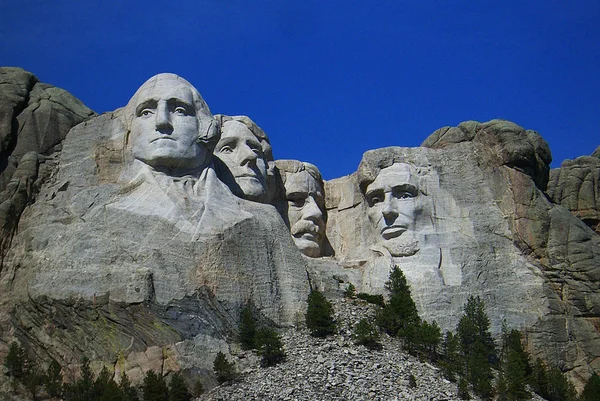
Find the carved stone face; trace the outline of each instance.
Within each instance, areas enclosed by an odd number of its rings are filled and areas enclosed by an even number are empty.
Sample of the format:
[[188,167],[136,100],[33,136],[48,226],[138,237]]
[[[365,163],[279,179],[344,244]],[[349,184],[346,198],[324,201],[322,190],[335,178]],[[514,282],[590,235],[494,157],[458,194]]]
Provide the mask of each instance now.
[[192,87],[188,84],[170,76],[158,77],[145,83],[137,92],[134,114],[130,130],[131,146],[134,157],[155,168],[186,169],[193,169],[205,164],[209,155],[207,149],[197,141],[199,133],[199,122],[196,113],[192,91]]
[[296,245],[304,255],[311,257],[319,257],[321,254],[321,247],[325,232],[325,224],[323,212],[324,208],[324,202],[323,189],[319,183],[306,170],[301,172],[290,174],[286,174],[286,179],[285,186],[288,205],[288,216],[292,237]]
[[366,187],[365,195],[369,208],[368,212],[369,218],[383,244],[393,256],[410,256],[418,251],[415,235],[415,223],[420,210],[418,199],[419,191],[417,178],[410,165],[403,163],[396,163],[389,167],[382,169],[373,182]]
[[222,129],[221,138],[216,147],[214,153],[228,168],[236,183],[227,183],[231,188],[236,186],[231,184],[237,184],[242,192],[240,196],[252,200],[257,200],[264,196],[267,190],[267,163],[264,157],[261,144],[256,137],[244,123],[233,120],[224,123]]

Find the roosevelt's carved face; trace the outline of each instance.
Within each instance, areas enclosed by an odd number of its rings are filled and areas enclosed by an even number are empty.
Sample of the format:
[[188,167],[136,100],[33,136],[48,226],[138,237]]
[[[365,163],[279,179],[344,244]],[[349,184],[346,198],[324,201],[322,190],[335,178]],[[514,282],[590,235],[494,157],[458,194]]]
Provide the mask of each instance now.
[[404,163],[396,163],[391,166],[381,170],[374,181],[366,187],[365,196],[369,207],[368,216],[384,246],[388,249],[393,256],[408,256],[418,251],[415,235],[415,225],[417,216],[420,212],[418,198],[419,192],[417,176],[411,170],[411,166]]
[[199,127],[191,85],[180,80],[175,76],[168,75],[164,77],[158,77],[145,83],[136,93],[134,114],[130,129],[131,148],[134,157],[155,168],[186,169],[193,169],[201,166],[206,163],[209,153],[203,145],[198,143]]
[[232,188],[237,185],[240,189],[242,193],[238,195],[253,200],[258,200],[264,196],[267,190],[267,161],[265,160],[261,144],[256,137],[244,123],[234,120],[224,122],[222,129],[221,138],[217,144],[214,153],[228,168],[235,183],[226,183]]
[[296,245],[304,255],[311,257],[319,257],[321,254],[321,247],[325,233],[324,208],[324,200],[323,189],[319,183],[306,171],[301,171],[297,173],[287,173],[286,176],[285,188],[288,205],[288,216],[292,237]]

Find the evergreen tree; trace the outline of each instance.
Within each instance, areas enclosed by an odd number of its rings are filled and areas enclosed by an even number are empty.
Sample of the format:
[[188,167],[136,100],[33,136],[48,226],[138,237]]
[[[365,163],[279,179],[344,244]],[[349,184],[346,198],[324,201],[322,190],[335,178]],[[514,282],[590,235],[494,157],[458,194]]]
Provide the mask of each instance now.
[[15,342],[11,342],[9,346],[9,350],[6,356],[4,361],[4,365],[7,369],[9,375],[19,380],[25,377],[27,373],[28,365],[28,361],[27,356],[25,351],[19,344]]
[[130,381],[128,377],[125,372],[122,372],[121,377],[119,384],[119,388],[121,392],[124,401],[138,401],[139,399],[136,389],[132,386]]
[[223,383],[235,379],[235,373],[234,364],[228,361],[223,353],[220,350],[213,361],[213,370],[219,383]]
[[142,393],[143,391],[143,401],[168,401],[169,396],[168,391],[167,385],[164,379],[161,375],[156,374],[153,370],[149,370],[145,376],[143,380]]
[[581,401],[597,401],[600,397],[600,378],[597,373],[594,372],[592,376],[588,380],[586,384],[580,397]]
[[485,306],[483,301],[478,297],[471,296],[466,303],[463,316],[460,320],[457,328],[457,332],[460,340],[461,349],[464,359],[466,377],[469,383],[473,386],[473,390],[483,398],[489,398],[493,392],[492,381],[492,367],[497,359],[495,347],[490,331],[490,322],[485,312]]
[[530,384],[534,392],[544,398],[548,398],[547,394],[548,390],[548,379],[547,370],[543,361],[539,358],[537,358],[532,368],[532,373],[530,377]]
[[355,286],[351,283],[349,283],[344,293],[344,295],[346,298],[353,299],[356,297],[356,290]]
[[465,400],[469,400],[471,398],[469,393],[468,384],[468,383],[464,377],[461,377],[458,383],[458,395],[461,399]]
[[410,335],[413,332],[414,326],[420,324],[420,319],[414,302],[411,295],[410,288],[402,271],[396,266],[390,271],[389,280],[384,286],[389,292],[389,302],[379,309],[376,315],[376,321],[379,327],[392,336],[398,336],[403,338]]
[[239,338],[241,345],[242,349],[246,350],[255,349],[256,347],[255,339],[256,335],[256,321],[253,314],[251,306],[248,303],[241,311],[240,315]]
[[421,321],[423,322],[408,327],[406,331],[408,333],[405,339],[410,350],[424,356],[433,361],[437,359],[437,350],[441,340],[441,330],[437,322],[433,321],[431,324],[426,321]]
[[577,394],[573,386],[558,368],[550,368],[548,371],[548,382],[547,401],[575,401],[577,398]]
[[521,341],[522,335],[518,330],[509,330],[504,324],[502,339],[502,356],[501,360],[502,364],[501,375],[505,381],[506,389],[506,399],[511,401],[518,400],[526,400],[531,398],[526,386],[531,370],[528,354],[523,348]]
[[173,374],[169,383],[169,401],[191,401],[192,397],[183,378],[179,372]]
[[62,393],[62,369],[60,365],[54,360],[52,360],[46,372],[44,379],[44,383],[46,391],[50,397],[59,397]]
[[378,350],[382,349],[382,345],[379,341],[379,334],[377,330],[373,325],[367,318],[363,318],[355,325],[353,334],[355,345],[362,345],[371,350]]
[[259,330],[257,336],[257,352],[260,357],[261,355],[261,366],[272,366],[283,361],[285,358],[285,354],[280,335],[274,330],[267,327]]
[[312,290],[308,297],[308,304],[306,316],[306,323],[307,327],[310,331],[312,336],[319,337],[325,337],[335,333],[335,323],[333,320],[333,309],[330,303],[320,291],[316,290]]
[[124,399],[121,389],[113,379],[113,374],[111,374],[105,366],[99,374],[94,383],[94,400],[103,401],[123,401]]
[[462,360],[459,351],[460,349],[460,345],[458,337],[448,330],[445,334],[442,346],[442,359],[440,364],[444,377],[449,380],[454,382],[458,379],[458,375],[462,372],[461,365],[462,367]]
[[196,397],[200,397],[204,392],[204,387],[201,381],[199,380],[197,380],[194,386],[193,395]]
[[65,384],[64,389],[64,397],[65,401],[88,401],[94,399],[94,382],[92,373],[89,365],[90,361],[87,357],[82,358],[81,376],[75,383],[69,384]]

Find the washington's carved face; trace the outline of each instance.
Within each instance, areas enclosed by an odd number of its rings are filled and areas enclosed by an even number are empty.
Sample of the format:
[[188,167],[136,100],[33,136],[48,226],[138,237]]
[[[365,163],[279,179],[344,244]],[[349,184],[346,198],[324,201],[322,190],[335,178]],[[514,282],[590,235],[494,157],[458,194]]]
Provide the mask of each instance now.
[[373,182],[366,187],[365,196],[369,207],[368,216],[385,247],[389,249],[393,256],[409,256],[406,254],[413,254],[417,251],[414,236],[416,218],[419,212],[418,196],[419,192],[417,177],[412,173],[410,165],[403,163],[396,163],[389,167],[382,169]]
[[323,212],[324,208],[324,202],[323,189],[319,183],[306,171],[302,171],[297,173],[287,173],[285,182],[286,196],[288,203],[288,216],[292,237],[296,245],[304,255],[311,257],[319,257],[321,254],[321,247],[325,232],[325,224]]
[[198,142],[199,128],[199,122],[196,113],[192,92],[192,88],[189,84],[168,76],[148,81],[140,89],[137,93],[134,114],[130,130],[131,146],[134,157],[155,168],[193,169],[203,165],[209,156],[206,148]]
[[214,153],[228,168],[235,182],[242,192],[242,197],[253,200],[257,200],[264,196],[267,190],[267,163],[264,156],[261,144],[256,137],[244,123],[233,120],[223,123],[221,138],[216,147]]

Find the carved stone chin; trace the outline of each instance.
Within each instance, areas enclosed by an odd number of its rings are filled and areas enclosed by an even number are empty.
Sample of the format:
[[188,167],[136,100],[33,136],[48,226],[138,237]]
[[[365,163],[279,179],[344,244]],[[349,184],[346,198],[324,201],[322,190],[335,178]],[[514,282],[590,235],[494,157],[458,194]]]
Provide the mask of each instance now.
[[390,255],[394,257],[403,257],[412,256],[416,254],[420,249],[418,240],[414,234],[410,233],[406,233],[399,237],[388,240],[384,240],[379,244],[389,251]]

